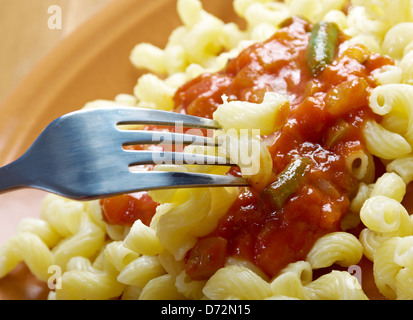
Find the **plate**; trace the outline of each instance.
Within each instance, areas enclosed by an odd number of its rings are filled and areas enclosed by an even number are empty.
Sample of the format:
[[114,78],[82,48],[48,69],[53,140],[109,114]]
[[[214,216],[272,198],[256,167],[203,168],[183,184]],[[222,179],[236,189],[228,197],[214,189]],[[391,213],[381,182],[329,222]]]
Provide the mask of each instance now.
[[[118,93],[132,93],[137,80],[144,71],[134,69],[129,60],[129,55],[136,43],[147,42],[162,47],[166,44],[169,34],[180,22],[176,9],[176,0],[115,0],[74,32],[40,62],[10,96],[0,108],[0,164],[4,165],[20,157],[46,126],[54,119],[68,112],[77,110],[90,101],[97,99],[113,99]],[[41,201],[46,193],[38,190],[22,189],[0,195],[0,216],[2,220],[0,227],[0,245],[15,233],[18,222],[23,218],[39,216]],[[0,299],[43,299],[47,296],[45,285],[31,277],[24,265],[20,265],[15,271],[0,281]],[[204,9],[225,21],[233,21],[236,17],[232,8],[232,1],[209,0],[203,2]]]

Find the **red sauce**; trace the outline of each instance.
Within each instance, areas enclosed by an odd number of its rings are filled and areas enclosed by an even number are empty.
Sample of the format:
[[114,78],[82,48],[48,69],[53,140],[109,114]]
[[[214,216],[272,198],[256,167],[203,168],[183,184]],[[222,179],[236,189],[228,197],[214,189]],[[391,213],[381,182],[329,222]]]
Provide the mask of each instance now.
[[[306,56],[312,24],[298,18],[292,18],[273,37],[262,43],[255,44],[245,50],[236,58],[230,61],[223,71],[213,74],[204,74],[181,87],[174,97],[175,111],[203,117],[212,118],[213,113],[222,102],[223,93],[232,100],[261,102],[266,91],[275,91],[289,96],[291,109],[286,125],[279,131],[268,137],[263,137],[273,158],[273,171],[276,176],[295,158],[304,157],[312,159],[312,164],[298,190],[290,196],[281,209],[273,208],[260,192],[251,188],[242,188],[238,198],[211,234],[198,240],[197,244],[188,253],[186,259],[186,272],[193,280],[205,280],[223,265],[227,256],[237,256],[253,262],[270,276],[274,276],[289,263],[304,259],[316,240],[324,234],[340,230],[340,219],[348,211],[350,200],[357,187],[357,181],[347,169],[344,161],[350,152],[366,148],[360,130],[365,121],[373,117],[368,107],[368,95],[376,85],[371,74],[373,70],[394,62],[388,58],[370,52],[360,45],[344,51],[345,36],[340,35],[339,56],[317,77],[312,76],[307,65]],[[231,174],[240,174],[235,170],[231,170]],[[341,132],[344,123],[347,129]],[[118,209],[113,205],[113,211]]]
[[147,192],[141,192],[131,195],[123,195],[102,199],[100,203],[102,210],[103,219],[109,224],[118,225],[131,226],[136,220],[140,219],[145,225],[149,226],[153,216],[155,214],[158,203],[154,202]]
[[[371,74],[374,69],[393,63],[390,59],[371,53],[361,46],[348,49],[339,56],[316,79],[311,75],[305,58],[312,26],[306,21],[294,18],[266,42],[253,45],[229,62],[225,70],[216,74],[205,74],[188,83],[178,90],[175,97],[177,111],[210,118],[222,101],[222,94],[227,95],[230,100],[243,100],[260,103],[266,91],[274,91],[287,94],[290,98],[291,111],[287,123],[280,131],[265,139],[273,159],[274,173],[279,174],[294,158],[305,157],[312,159],[313,163],[298,191],[292,194],[281,209],[274,209],[258,190],[244,188],[230,210],[219,222],[218,226],[209,236],[202,238],[188,254],[186,262],[186,271],[195,281],[209,278],[216,270],[224,265],[226,256],[238,256],[254,263],[270,276],[274,276],[289,263],[304,259],[316,240],[324,234],[340,230],[340,219],[348,211],[351,198],[357,188],[357,181],[347,169],[344,159],[352,151],[365,148],[360,129],[365,121],[373,116],[368,107],[368,93],[376,86]],[[343,122],[349,126],[338,139],[332,139],[339,130]],[[338,52],[342,51],[345,38],[342,34]]]

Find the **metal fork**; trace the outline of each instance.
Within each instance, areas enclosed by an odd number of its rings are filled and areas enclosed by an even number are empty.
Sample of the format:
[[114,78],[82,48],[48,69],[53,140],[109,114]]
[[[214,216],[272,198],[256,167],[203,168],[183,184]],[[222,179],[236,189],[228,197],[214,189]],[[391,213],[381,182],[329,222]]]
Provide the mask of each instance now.
[[151,144],[163,142],[190,144],[211,145],[211,138],[188,134],[131,130],[122,130],[121,125],[137,124],[175,126],[177,123],[185,127],[209,129],[219,129],[218,124],[212,120],[177,113],[132,107],[121,107],[117,108],[82,110],[73,112],[60,117],[49,124],[25,153],[12,163],[0,168],[0,192],[26,187],[37,188],[69,198],[80,200],[94,199],[145,190],[183,187],[244,186],[248,184],[245,179],[227,175],[215,175],[198,173],[151,171],[131,172],[130,167],[134,165],[153,164],[162,159],[166,163],[176,163],[179,158],[183,163],[232,165],[228,160],[213,156],[195,155],[189,156],[180,152],[126,150],[124,146],[130,144]]

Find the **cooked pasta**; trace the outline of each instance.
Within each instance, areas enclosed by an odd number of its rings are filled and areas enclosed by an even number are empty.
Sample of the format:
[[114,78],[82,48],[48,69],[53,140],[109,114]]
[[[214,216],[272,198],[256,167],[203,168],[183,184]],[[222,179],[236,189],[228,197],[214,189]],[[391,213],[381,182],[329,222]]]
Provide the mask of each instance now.
[[351,153],[346,159],[346,163],[347,167],[353,174],[357,179],[363,182],[370,183],[374,180],[375,170],[375,166],[373,156],[369,153],[362,150],[358,150]]
[[379,196],[385,196],[400,202],[402,201],[406,193],[406,184],[400,176],[395,173],[385,173],[379,178],[378,178],[373,187],[370,197]]
[[118,275],[117,280],[121,283],[138,287],[143,288],[151,279],[160,276],[166,273],[156,257],[150,256],[140,256],[125,266]]
[[78,232],[60,241],[52,250],[55,264],[60,266],[62,270],[66,270],[66,265],[72,257],[76,257],[79,256],[89,258],[96,254],[104,244],[105,237],[105,233],[97,224],[93,222],[88,214],[85,214],[82,218]]
[[363,291],[360,284],[357,279],[349,274],[348,272],[333,271],[330,273],[326,274],[310,283],[306,287],[306,291],[308,296],[313,300],[367,300],[367,297]]
[[203,292],[207,298],[214,300],[230,299],[233,300],[259,300],[267,298],[271,295],[271,289],[269,283],[247,268],[239,266],[227,266],[219,270],[209,279],[204,288]]
[[237,101],[228,102],[228,97],[225,97],[224,102],[213,114],[214,120],[218,121],[224,130],[233,129],[241,130],[242,129],[258,129],[260,135],[268,135],[280,129],[286,122],[289,110],[289,101],[282,95],[275,93],[266,93],[263,102],[259,104]]
[[124,288],[123,284],[118,282],[116,278],[116,274],[111,273],[106,271],[98,270],[92,267],[90,262],[88,259],[81,257],[75,257],[70,260],[67,271],[63,273],[61,281],[61,289],[56,289],[54,298],[58,300],[82,300],[87,299],[91,300],[96,299],[103,300],[117,297],[121,294]]
[[405,138],[399,134],[395,132],[388,130],[378,123],[374,121],[368,121],[365,126],[363,132],[366,142],[367,147],[370,153],[378,157],[386,160],[400,158],[409,154],[412,150],[411,145],[407,142]]
[[335,232],[327,235],[321,238],[316,242],[306,258],[311,265],[313,269],[325,268],[330,266],[335,263],[341,266],[347,267],[358,264],[361,259],[363,252],[362,246],[356,237],[346,232]]
[[[409,183],[413,181],[413,2],[409,0],[284,0],[233,0],[234,12],[246,22],[243,28],[232,22],[225,22],[205,11],[200,0],[177,0],[177,12],[183,24],[172,30],[164,49],[149,43],[137,44],[130,53],[130,61],[135,67],[149,71],[138,78],[131,94],[118,94],[113,100],[97,100],[87,103],[83,108],[113,108],[125,106],[159,109],[212,118],[222,127],[209,135],[218,145],[185,146],[183,152],[223,156],[231,160],[236,167],[212,165],[150,165],[144,170],[203,173],[243,176],[251,185],[243,188],[227,187],[154,190],[140,194],[122,195],[108,199],[79,202],[52,195],[44,197],[39,219],[26,219],[19,224],[16,235],[0,247],[0,278],[11,272],[20,262],[24,262],[34,276],[49,285],[49,299],[121,299],[125,300],[196,299],[272,300],[277,299],[319,300],[366,299],[370,296],[361,285],[368,277],[351,276],[354,270],[364,273],[360,261],[365,257],[372,262],[375,285],[383,296],[390,299],[413,299],[413,217],[405,206]],[[159,129],[151,126],[127,126],[133,130]],[[188,133],[205,134],[203,130],[189,129]],[[128,147],[139,150],[152,148],[138,145]]]
[[270,286],[271,286],[273,297],[281,296],[303,300],[309,299],[305,289],[305,285],[309,284],[312,280],[312,267],[308,262],[300,261],[301,262],[292,263],[282,270],[280,275],[271,281]]
[[3,277],[13,270],[20,262],[24,261],[32,273],[39,279],[46,282],[49,277],[48,270],[49,266],[54,265],[54,259],[52,254],[47,246],[37,235],[26,232],[21,232],[9,239],[0,249],[0,277]]
[[388,172],[394,172],[398,174],[403,180],[406,184],[406,185],[413,181],[413,157],[407,156],[408,157],[404,157],[397,159],[396,159],[389,163],[386,167]]
[[[370,108],[376,113],[385,116],[383,122],[387,129],[397,132],[405,137],[411,145],[413,141],[412,116],[413,105],[412,101],[413,95],[413,86],[404,84],[389,84],[380,86],[374,89],[370,97]],[[394,126],[396,122],[398,125]],[[401,119],[398,122],[397,119]]]
[[370,230],[381,233],[393,233],[402,236],[410,235],[412,232],[412,227],[409,215],[405,208],[397,201],[385,196],[374,196],[365,201],[360,213],[361,220]]
[[163,251],[163,248],[158,238],[157,238],[155,230],[143,224],[141,220],[137,220],[133,225],[123,242],[123,246],[137,253],[144,255],[149,255],[153,256],[158,254]]
[[186,297],[179,293],[175,285],[176,280],[175,277],[169,274],[167,274],[151,279],[145,286],[139,296],[139,300],[184,300]]

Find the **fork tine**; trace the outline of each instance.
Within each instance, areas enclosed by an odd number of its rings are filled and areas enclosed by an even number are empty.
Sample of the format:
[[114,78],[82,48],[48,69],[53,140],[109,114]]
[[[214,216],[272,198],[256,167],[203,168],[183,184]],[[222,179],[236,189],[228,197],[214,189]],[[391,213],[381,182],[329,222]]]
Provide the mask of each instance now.
[[146,144],[156,144],[160,143],[167,144],[177,144],[188,145],[190,144],[200,146],[219,146],[217,140],[207,137],[195,135],[186,134],[169,132],[155,131],[147,131],[125,130],[121,130],[119,136],[120,141],[123,145]]
[[134,107],[127,107],[123,108],[116,108],[109,112],[115,113],[118,126],[119,125],[142,124],[173,126],[177,124],[187,127],[210,129],[219,129],[220,127],[218,123],[214,120],[202,118],[184,114],[167,111]]
[[146,151],[124,150],[124,155],[121,159],[126,162],[130,166],[149,164],[185,164],[192,165],[190,164],[205,165],[216,165],[233,166],[235,165],[230,159],[222,157],[207,155],[195,154],[180,152],[154,151]]
[[[142,172],[132,173],[123,177],[122,181],[123,185],[127,185],[129,189],[125,192],[131,192],[135,191],[159,189],[167,189],[183,187],[206,187],[243,186],[247,186],[249,185],[246,179],[229,175],[220,175],[199,173],[177,172],[151,171],[153,172]],[[145,185],[145,189],[141,187]]]

